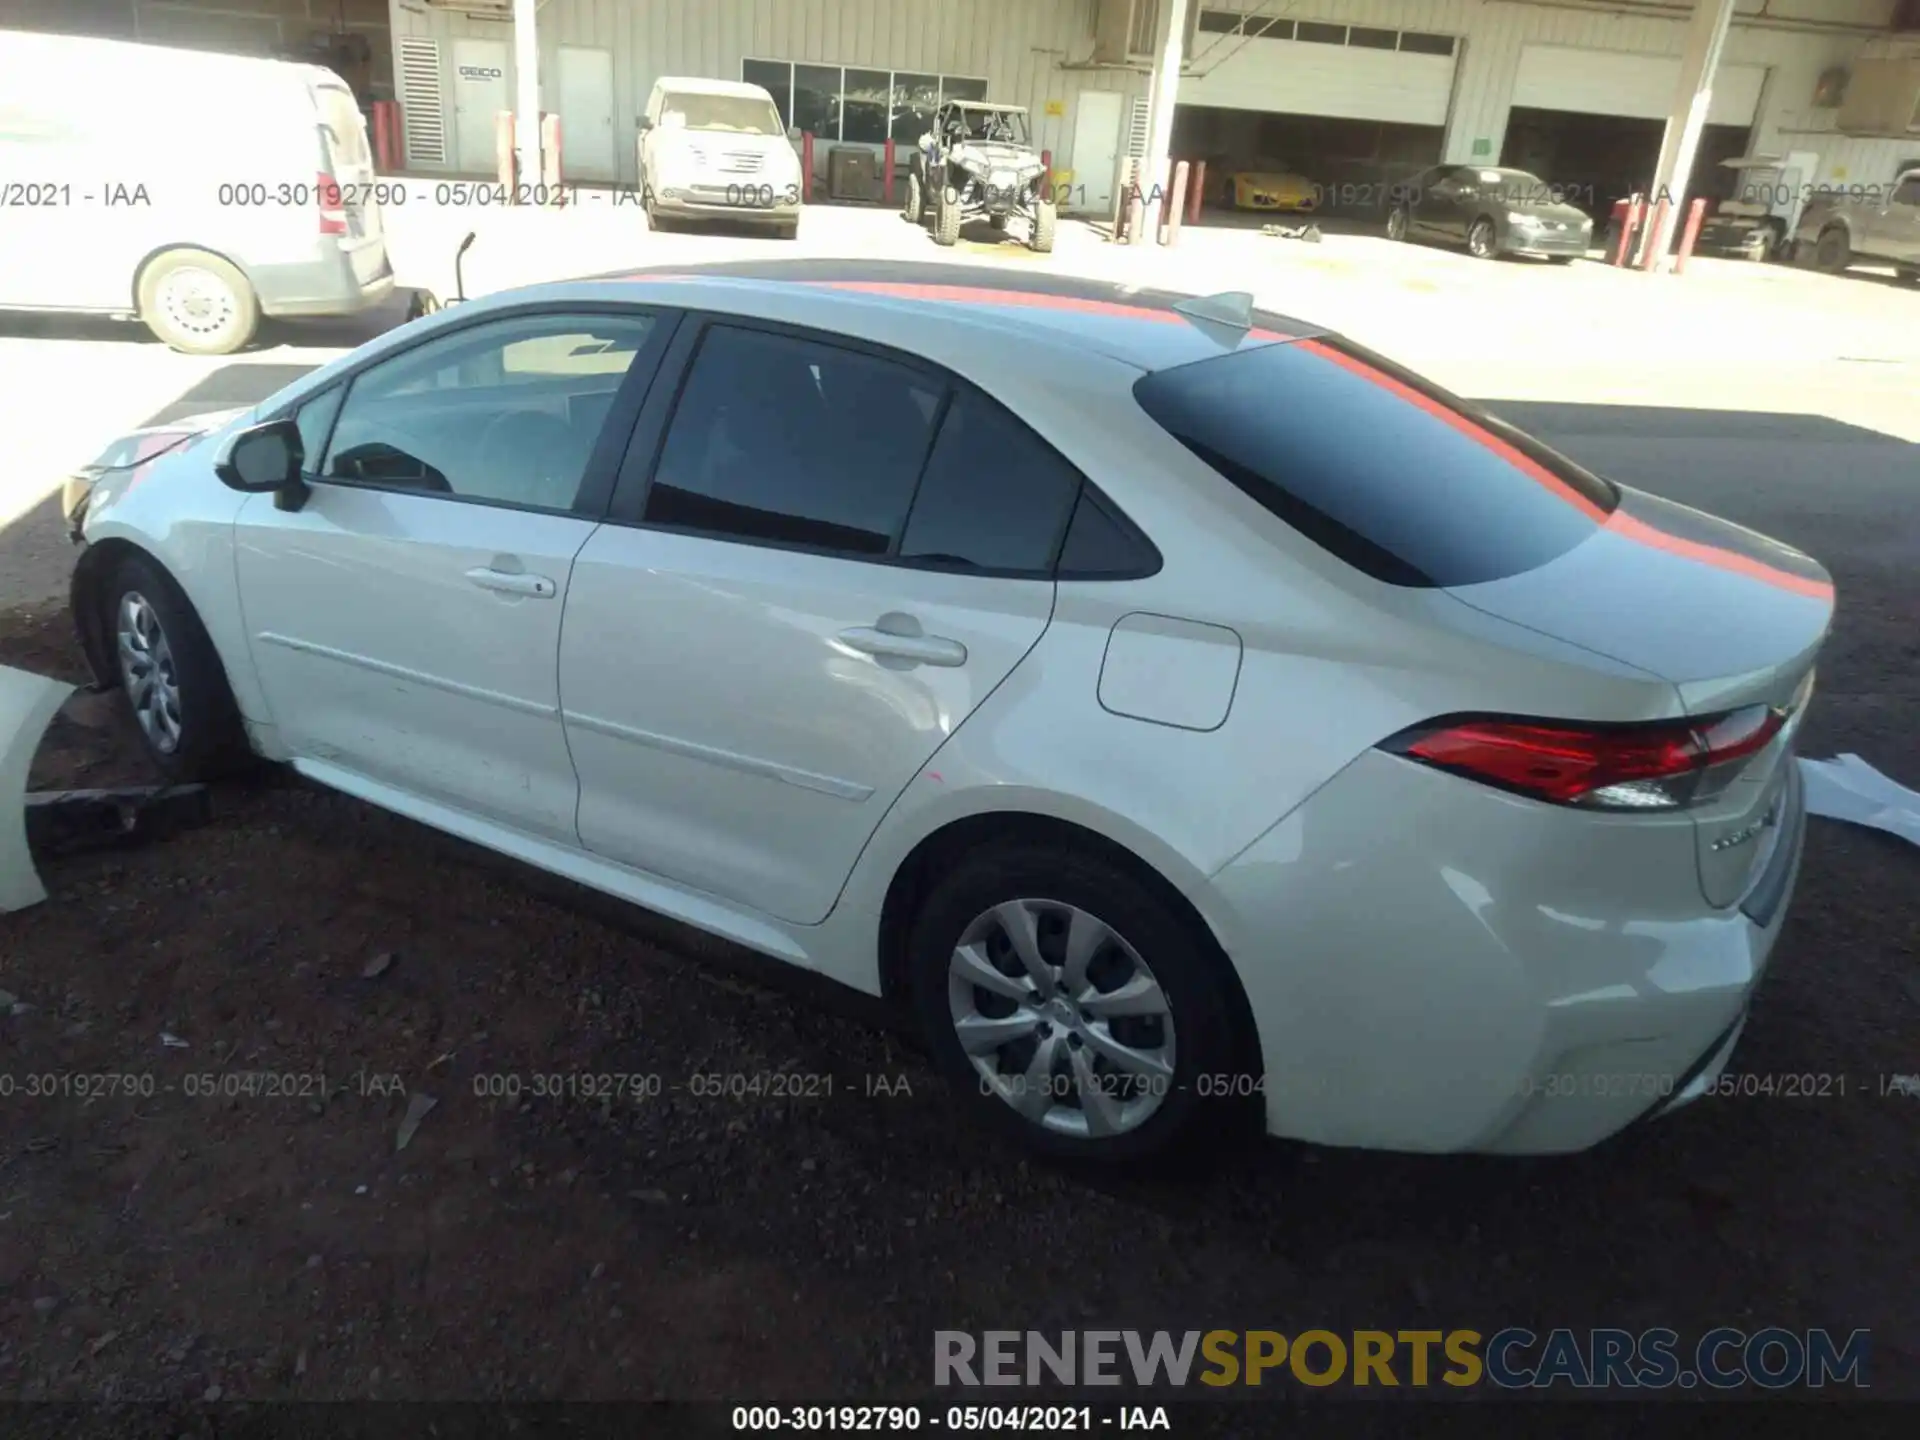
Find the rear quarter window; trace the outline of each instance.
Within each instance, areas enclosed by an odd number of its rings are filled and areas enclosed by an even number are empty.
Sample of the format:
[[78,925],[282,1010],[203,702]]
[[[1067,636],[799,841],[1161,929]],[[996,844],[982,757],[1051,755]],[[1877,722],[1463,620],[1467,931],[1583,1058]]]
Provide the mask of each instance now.
[[1494,580],[1531,570],[1565,553],[1595,532],[1618,503],[1618,491],[1607,482],[1468,402],[1345,339],[1323,337],[1241,351],[1152,373],[1135,384],[1135,398],[1153,419],[1222,476],[1310,540],[1374,579],[1406,587],[1456,587]]

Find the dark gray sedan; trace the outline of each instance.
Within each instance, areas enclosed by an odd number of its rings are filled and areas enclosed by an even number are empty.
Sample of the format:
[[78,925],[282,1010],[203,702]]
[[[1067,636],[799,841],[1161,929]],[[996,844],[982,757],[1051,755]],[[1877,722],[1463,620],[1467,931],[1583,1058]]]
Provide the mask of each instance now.
[[1586,253],[1592,242],[1592,219],[1569,200],[1573,187],[1554,186],[1526,171],[1450,164],[1423,171],[1396,186],[1387,218],[1388,238],[1464,245],[1475,258],[1494,259],[1502,255],[1538,256],[1561,264]]

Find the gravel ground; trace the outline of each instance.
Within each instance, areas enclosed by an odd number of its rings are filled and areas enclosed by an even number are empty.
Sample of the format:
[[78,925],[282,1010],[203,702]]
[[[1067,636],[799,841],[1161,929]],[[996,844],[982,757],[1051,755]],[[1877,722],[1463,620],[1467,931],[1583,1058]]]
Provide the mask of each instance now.
[[[1920,898],[1912,850],[1883,835],[1815,821],[1797,906],[1736,1064],[1745,1073],[1845,1076],[1845,1095],[1713,1099],[1583,1156],[1550,1160],[1392,1157],[1264,1145],[1176,1179],[1101,1179],[1025,1161],[965,1125],[916,1050],[861,1001],[826,995],[714,942],[538,878],[362,804],[274,777],[216,790],[214,824],[159,844],[48,863],[49,904],[0,920],[0,984],[18,1003],[0,1023],[0,1073],[14,1080],[0,1131],[0,1397],[32,1399],[928,1398],[934,1329],[1534,1327],[1871,1328],[1874,1394],[1920,1396],[1918,1100],[1879,1094],[1880,1076],[1920,1070]],[[115,697],[94,698],[56,722],[37,761],[36,786],[101,785],[139,777],[138,751]],[[79,678],[64,614],[0,616],[0,662]],[[530,1097],[536,1075],[630,1076],[620,1098]],[[777,1073],[797,1095],[708,1096],[700,1076]],[[1851,748],[1845,708],[1809,727],[1812,754]],[[95,1094],[24,1095],[32,1075],[99,1076]],[[1861,684],[1843,647],[1827,684]],[[434,1100],[402,1149],[403,1120]]]

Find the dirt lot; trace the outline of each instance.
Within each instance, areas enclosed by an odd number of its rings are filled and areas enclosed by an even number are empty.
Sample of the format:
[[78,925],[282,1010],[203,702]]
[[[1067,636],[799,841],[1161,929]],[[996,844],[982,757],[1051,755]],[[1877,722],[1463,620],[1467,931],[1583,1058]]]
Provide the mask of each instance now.
[[[1713,1100],[1589,1155],[1549,1162],[1373,1157],[1268,1146],[1179,1181],[1100,1181],[1025,1162],[962,1125],[914,1050],[853,1001],[825,1005],[712,942],[590,900],[355,802],[274,778],[218,790],[214,824],[156,845],[47,864],[51,902],[1,922],[0,1078],[0,1397],[75,1399],[927,1397],[935,1328],[1058,1328],[1671,1326],[1690,1338],[1716,1325],[1871,1328],[1874,1392],[1919,1395],[1920,1100],[1879,1094],[1880,1076],[1920,1071],[1920,894],[1913,851],[1886,837],[1816,821],[1796,912],[1738,1062],[1744,1072],[1845,1076],[1845,1096]],[[114,697],[57,722],[38,761],[37,786],[109,784],[140,773]],[[79,677],[63,614],[0,617],[0,662]],[[707,1096],[701,1077],[779,1072],[808,1077],[801,1097]],[[632,1076],[621,1098],[530,1098],[536,1075]],[[423,1095],[437,1101],[400,1150],[401,1121]],[[1814,720],[1813,754],[1849,746]]]

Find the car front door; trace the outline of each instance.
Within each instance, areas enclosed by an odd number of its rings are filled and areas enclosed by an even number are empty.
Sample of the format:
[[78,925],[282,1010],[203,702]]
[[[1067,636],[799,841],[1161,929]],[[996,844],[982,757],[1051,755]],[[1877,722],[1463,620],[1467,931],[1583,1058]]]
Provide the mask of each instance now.
[[1427,172],[1408,183],[1412,189],[1409,232],[1425,239],[1447,238],[1446,220],[1454,212],[1453,195],[1458,183],[1458,172],[1450,167]]
[[1052,559],[1081,484],[1077,473],[1000,405],[945,374],[906,357],[813,333],[716,319],[702,332],[669,417],[664,377],[639,424],[609,519],[577,557],[561,647],[560,679],[567,733],[582,785],[579,824],[582,845],[620,863],[789,921],[814,924],[828,915],[861,850],[893,801],[980,702],[1008,676],[1048,627],[1054,599]]
[[561,616],[575,556],[598,523],[639,398],[656,367],[672,317],[623,309],[525,312],[464,326],[377,362],[305,404],[297,416],[310,449],[310,493],[302,509],[282,510],[271,495],[249,497],[236,522],[236,563],[251,655],[282,743],[296,761],[564,843],[575,843],[576,782],[559,713],[556,672]]

